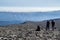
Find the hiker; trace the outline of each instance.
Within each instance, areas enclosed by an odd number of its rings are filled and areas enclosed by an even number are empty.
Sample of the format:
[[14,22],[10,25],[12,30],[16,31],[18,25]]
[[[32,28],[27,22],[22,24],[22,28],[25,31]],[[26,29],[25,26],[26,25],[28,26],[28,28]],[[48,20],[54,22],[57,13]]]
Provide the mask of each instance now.
[[40,31],[40,27],[38,25],[36,31]]
[[40,32],[40,27],[38,25],[36,31],[37,31],[36,34],[37,37],[38,35],[39,30]]
[[46,26],[46,31],[50,29],[49,26],[50,25],[49,21],[47,21]]
[[55,26],[54,28],[55,24],[54,20],[51,21],[52,27],[53,32],[54,30]]

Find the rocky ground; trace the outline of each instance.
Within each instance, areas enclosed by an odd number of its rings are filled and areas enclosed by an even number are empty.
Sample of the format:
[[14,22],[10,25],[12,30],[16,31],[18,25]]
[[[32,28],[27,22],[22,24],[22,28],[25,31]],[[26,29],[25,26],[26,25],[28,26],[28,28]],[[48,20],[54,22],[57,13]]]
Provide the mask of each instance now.
[[[21,38],[19,40],[60,40],[60,29],[57,28],[53,32],[51,29],[46,31],[45,28],[46,25],[45,25],[46,23],[41,22],[43,23],[25,22],[21,24],[12,24],[12,25],[2,26],[0,27],[0,39],[1,37],[7,37],[8,38],[8,37],[11,37],[11,38]],[[36,31],[38,24],[40,28],[40,31]],[[18,39],[16,39],[16,40],[18,40]],[[14,39],[15,40],[15,39]]]

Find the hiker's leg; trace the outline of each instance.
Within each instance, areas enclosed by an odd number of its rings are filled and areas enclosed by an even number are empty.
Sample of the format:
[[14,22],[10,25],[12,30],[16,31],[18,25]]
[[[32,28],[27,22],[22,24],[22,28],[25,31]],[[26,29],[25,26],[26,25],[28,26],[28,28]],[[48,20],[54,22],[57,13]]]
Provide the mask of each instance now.
[[52,31],[54,31],[54,25],[52,28]]

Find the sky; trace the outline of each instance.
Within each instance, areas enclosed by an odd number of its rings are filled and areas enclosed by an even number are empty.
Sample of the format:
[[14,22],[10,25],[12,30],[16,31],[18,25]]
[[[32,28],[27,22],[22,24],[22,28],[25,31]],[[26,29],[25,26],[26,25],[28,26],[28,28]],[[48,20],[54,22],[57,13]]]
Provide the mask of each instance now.
[[7,12],[45,12],[56,11],[60,10],[60,7],[0,7],[0,11]]
[[[15,11],[20,12],[25,12],[28,11],[26,12],[39,11],[54,11],[52,10],[56,11],[54,10],[60,10],[60,0],[0,0],[0,11],[11,11],[15,12],[13,11],[17,12]],[[2,8],[1,9],[1,7],[2,7]]]
[[56,7],[60,6],[60,0],[0,0],[0,6],[9,6],[7,7],[13,6],[14,7],[16,6],[19,7],[17,6],[22,7]]

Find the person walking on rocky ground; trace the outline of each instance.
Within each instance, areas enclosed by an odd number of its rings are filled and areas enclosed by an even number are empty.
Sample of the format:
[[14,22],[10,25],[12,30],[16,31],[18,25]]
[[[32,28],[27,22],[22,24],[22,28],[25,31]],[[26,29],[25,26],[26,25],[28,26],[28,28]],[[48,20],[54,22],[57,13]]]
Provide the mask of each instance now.
[[55,23],[53,19],[51,22],[52,26],[52,30],[54,31],[55,27]]
[[51,22],[47,21],[46,26],[46,31],[50,29],[49,25],[51,24],[49,23]]

